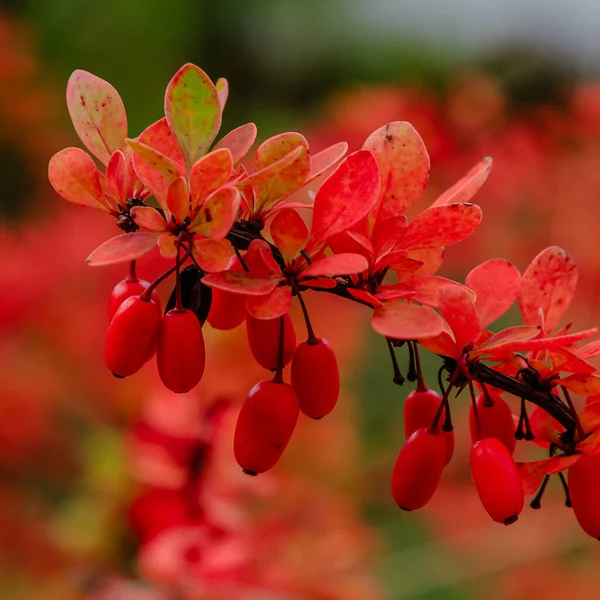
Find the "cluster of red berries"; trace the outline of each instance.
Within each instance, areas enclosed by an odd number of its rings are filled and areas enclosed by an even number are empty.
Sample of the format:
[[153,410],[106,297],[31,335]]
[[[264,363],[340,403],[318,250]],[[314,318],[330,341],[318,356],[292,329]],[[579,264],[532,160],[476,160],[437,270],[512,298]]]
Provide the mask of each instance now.
[[[303,298],[306,292],[323,292],[370,307],[372,328],[386,339],[393,359],[394,381],[403,382],[393,348],[406,344],[419,387],[406,401],[406,441],[392,473],[392,491],[398,505],[412,511],[429,501],[452,454],[454,442],[448,397],[453,388],[471,392],[472,474],[481,502],[494,520],[507,524],[514,522],[523,508],[525,494],[541,489],[531,505],[536,507],[550,475],[568,471],[573,490],[568,502],[585,531],[600,536],[600,512],[592,501],[600,453],[600,413],[591,401],[600,394],[600,379],[589,360],[600,353],[600,342],[586,342],[598,329],[572,332],[572,325],[558,327],[574,295],[578,276],[572,256],[559,247],[548,247],[533,260],[523,275],[508,261],[494,258],[473,268],[463,284],[435,274],[443,262],[445,247],[468,238],[481,223],[482,210],[470,201],[490,174],[491,159],[486,158],[411,220],[406,212],[421,197],[429,176],[429,155],[418,132],[408,123],[396,121],[379,128],[368,137],[361,149],[345,157],[347,145],[341,142],[312,155],[307,140],[297,132],[284,133],[265,140],[256,150],[253,162],[245,159],[257,136],[255,124],[242,125],[214,144],[229,90],[225,80],[212,81],[200,68],[189,64],[180,69],[166,87],[164,116],[133,139],[127,137],[127,121],[121,98],[110,84],[88,73],[76,70],[67,86],[67,102],[75,128],[86,147],[106,168],[102,173],[88,153],[69,147],[51,158],[48,176],[57,192],[71,202],[97,208],[113,216],[123,233],[106,241],[87,258],[94,266],[130,261],[132,273],[113,290],[105,355],[108,368],[119,377],[132,375],[156,354],[159,374],[167,389],[184,394],[200,382],[205,367],[204,319],[217,329],[231,329],[246,321],[249,348],[258,363],[276,374],[252,388],[241,408],[234,437],[234,455],[245,472],[255,475],[274,467],[289,442],[301,411],[316,420],[331,412],[339,395],[339,375],[335,355],[327,342],[315,336]],[[441,357],[450,380],[441,397],[424,385],[417,358],[419,346]],[[176,264],[151,284],[136,279],[134,261],[156,248]],[[525,463],[514,463],[515,437],[545,445],[549,458]],[[524,323],[495,332],[488,328],[518,300]],[[300,303],[309,336],[298,346],[289,311],[294,299]],[[164,317],[154,289],[174,272],[175,290]],[[517,428],[500,391],[522,398]],[[569,393],[588,397],[588,407],[578,412]],[[283,382],[283,368],[291,362],[291,384]],[[312,199],[305,186],[322,179]],[[529,419],[526,400],[539,406]]]

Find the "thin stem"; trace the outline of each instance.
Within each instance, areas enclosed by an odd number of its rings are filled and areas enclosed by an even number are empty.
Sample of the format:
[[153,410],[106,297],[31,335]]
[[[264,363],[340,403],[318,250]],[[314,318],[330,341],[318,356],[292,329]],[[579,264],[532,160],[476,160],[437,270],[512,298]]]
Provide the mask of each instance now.
[[279,340],[278,363],[277,369],[272,382],[279,383],[283,383],[283,367],[284,339],[284,335],[285,325],[284,316],[280,316],[280,336]]
[[314,345],[318,344],[318,339],[315,334],[312,326],[306,305],[302,296],[295,283],[293,286],[296,292],[296,295],[300,304],[307,329],[307,333],[308,337],[307,342],[310,345]]
[[[156,287],[166,279],[177,270],[178,266],[176,264],[165,272],[149,285],[140,296],[140,300],[149,301],[152,293]],[[192,247],[191,244],[186,253],[181,260],[179,266],[184,264],[191,254]]]
[[409,354],[409,367],[407,375],[407,381],[413,382],[418,379],[417,370],[415,364],[415,356],[413,346],[413,341],[407,341],[407,343]]
[[494,400],[489,392],[489,391],[486,384],[482,382],[480,382],[480,386],[481,386],[484,397],[484,406],[488,407],[493,407],[495,403]]
[[569,392],[564,386],[560,386],[571,413],[575,421],[576,428],[578,437],[580,441],[585,440],[585,433],[576,410]]
[[476,425],[477,435],[478,440],[481,440],[483,437],[482,429],[479,415],[473,383],[471,378],[468,378],[468,382],[469,390],[471,398],[474,420]]
[[241,265],[245,272],[249,272],[249,268],[241,254],[240,250],[234,245],[234,250],[239,261]]
[[127,282],[138,282],[138,279],[136,273],[136,260],[131,260],[129,266],[129,271],[127,276],[126,279]]
[[386,338],[387,343],[391,358],[394,372],[393,382],[397,385],[403,385],[405,379],[402,374],[396,357],[393,343],[390,339]]
[[424,392],[428,389],[424,381],[423,373],[420,358],[418,347],[418,342],[413,342],[415,363],[416,369],[417,381],[417,385],[416,390],[420,392]]
[[563,473],[559,471],[558,475],[565,494],[565,506],[571,509],[572,505],[568,484]]
[[[444,389],[442,401],[437,411],[432,424],[431,429],[437,431],[439,428],[439,422],[445,409],[445,420],[442,429],[445,431],[451,431],[453,430],[450,413],[450,408],[448,398],[458,376],[458,368],[452,374],[447,388]],[[438,377],[440,384],[440,386],[443,390],[443,385],[441,379],[442,368],[438,373]]]
[[180,260],[181,250],[181,244],[178,240],[177,246],[176,263],[176,303],[175,308],[177,311],[181,311],[183,306],[182,302],[181,291],[180,270],[181,264]]
[[549,481],[550,476],[546,474],[543,479],[542,483],[535,497],[530,504],[530,507],[535,510],[541,509],[541,500],[546,488]]

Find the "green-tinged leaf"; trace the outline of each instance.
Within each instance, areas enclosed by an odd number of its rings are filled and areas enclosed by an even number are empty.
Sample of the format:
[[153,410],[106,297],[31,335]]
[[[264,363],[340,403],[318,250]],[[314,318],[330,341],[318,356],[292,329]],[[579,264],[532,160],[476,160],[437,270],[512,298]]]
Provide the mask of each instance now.
[[[571,303],[574,296],[578,278],[577,268],[571,255],[566,251],[556,246],[552,246],[541,252],[532,262],[523,275],[519,301],[522,314],[526,324],[543,324],[546,333],[550,333],[559,323]],[[541,308],[545,323],[540,323],[539,312]]]
[[329,177],[324,181],[315,198],[310,244],[312,248],[324,243],[327,239],[336,234],[349,229],[367,215],[376,203],[379,194],[380,184],[380,177],[376,161],[371,152],[363,149],[347,156]]
[[252,295],[247,296],[246,301],[246,310],[253,316],[258,319],[271,319],[283,316],[289,311],[292,303],[292,289],[288,286],[277,286],[270,293],[262,296]]
[[482,216],[481,210],[477,205],[467,204],[448,204],[427,209],[420,213],[408,226],[404,236],[395,249],[414,249],[431,248],[439,246],[445,246],[456,243],[470,236],[481,222]]
[[209,195],[229,181],[233,170],[233,159],[230,151],[225,148],[214,150],[213,151],[199,159],[193,166],[190,172],[190,177],[191,209],[193,210],[201,205]]
[[279,161],[298,148],[303,149],[292,162],[279,171],[277,176],[269,179],[259,186],[258,199],[257,203],[259,207],[267,207],[272,203],[292,193],[304,185],[310,172],[310,154],[307,140],[300,133],[288,132],[277,135],[266,140],[257,149],[255,159],[255,171],[260,172]]
[[429,307],[398,301],[387,303],[382,307],[375,310],[371,323],[374,330],[382,335],[393,339],[408,340],[413,340],[421,338],[427,338],[439,335],[445,328],[445,323],[438,313]]
[[68,110],[76,132],[84,144],[102,163],[107,164],[113,152],[124,148],[124,141],[127,136],[127,119],[125,109],[121,97],[113,86],[104,80],[86,71],[76,69],[70,77],[67,85],[66,96]]
[[363,256],[358,254],[341,253],[327,256],[322,256],[312,262],[312,264],[302,271],[302,277],[347,275],[361,273],[367,270],[369,266],[367,259]]
[[193,254],[196,261],[201,268],[208,273],[218,272],[226,269],[234,252],[232,245],[227,239],[200,239],[196,238],[193,243]]
[[469,202],[486,181],[491,170],[492,164],[492,157],[485,157],[462,178],[455,184],[441,195],[431,206],[437,206],[445,204]]
[[48,173],[50,182],[55,191],[64,199],[72,203],[100,209],[109,212],[110,207],[104,196],[100,180],[99,172],[92,158],[85,152],[78,148],[66,148],[53,156],[49,162]]
[[243,159],[250,150],[256,139],[257,133],[257,129],[255,123],[248,123],[233,130],[227,134],[214,146],[213,150],[223,149],[224,148],[228,149],[231,153],[234,164]]
[[370,135],[365,142],[363,148],[370,150],[374,155],[377,161],[381,175],[381,185],[380,200],[378,204],[378,219],[400,216],[421,197],[428,180],[430,167],[429,156],[422,138],[410,123],[400,121],[396,121],[383,126]]
[[190,226],[190,231],[194,232],[206,238],[221,239],[227,235],[231,229],[236,219],[239,210],[240,202],[240,194],[238,188],[229,187],[220,189],[216,192],[201,206],[197,215]]
[[90,254],[86,260],[87,264],[91,266],[101,266],[136,260],[149,252],[155,248],[157,243],[157,237],[155,233],[135,232],[116,236],[106,241],[99,246]]
[[222,112],[226,105],[229,94],[229,85],[227,79],[223,78],[220,78],[216,81],[215,86],[217,93],[220,107]]
[[221,109],[217,90],[207,74],[195,65],[188,63],[181,68],[172,78],[166,89],[164,109],[168,124],[178,141],[188,169],[207,151],[218,133],[221,123]]
[[203,282],[208,286],[235,293],[261,296],[272,292],[281,280],[281,277],[272,276],[270,277],[255,277],[243,271],[231,271],[229,270],[207,275],[203,278]]
[[279,249],[286,264],[291,265],[292,260],[300,250],[304,247],[309,235],[308,227],[305,222],[296,210],[290,208],[286,208],[278,212],[271,222],[270,229],[270,233],[275,244]]
[[163,216],[153,207],[133,207],[130,212],[132,218],[140,228],[155,233],[162,233],[167,231],[167,224]]
[[513,304],[519,293],[521,282],[520,272],[509,261],[502,259],[491,259],[476,267],[467,275],[465,284],[476,293],[476,306],[482,327],[485,328],[505,313]]

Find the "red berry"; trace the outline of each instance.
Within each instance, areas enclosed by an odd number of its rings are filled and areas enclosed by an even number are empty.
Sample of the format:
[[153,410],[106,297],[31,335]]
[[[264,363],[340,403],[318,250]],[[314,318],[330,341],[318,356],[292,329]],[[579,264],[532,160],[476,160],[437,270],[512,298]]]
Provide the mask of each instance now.
[[313,419],[319,419],[330,413],[335,406],[339,395],[340,383],[337,361],[333,350],[326,340],[317,337],[317,342],[311,345],[308,341],[298,344],[293,357],[291,368],[291,377],[292,385],[297,392],[300,403],[300,410]]
[[405,443],[397,457],[392,476],[391,488],[394,499],[398,505],[405,510],[413,510],[423,507],[432,497],[439,483],[446,459],[446,444],[442,435],[422,428],[414,432]]
[[473,444],[482,437],[486,438],[491,437],[500,440],[507,448],[511,456],[514,452],[516,443],[516,439],[514,435],[515,426],[511,409],[507,403],[497,394],[491,395],[486,402],[485,393],[477,396],[475,400],[481,431],[481,437],[478,432],[474,414],[473,405],[471,405],[469,418],[471,437]]
[[164,316],[160,329],[157,346],[157,363],[159,374],[164,385],[173,392],[180,393],[188,392],[198,384],[204,372],[205,364],[205,347],[201,325],[195,313],[188,309],[172,309]]
[[160,306],[153,300],[146,301],[137,296],[131,296],[124,301],[116,312],[110,324],[105,343],[105,361],[108,368],[115,376],[124,377],[136,373],[144,364],[153,350],[160,327],[162,316]]
[[476,442],[472,447],[470,457],[472,476],[480,499],[484,507],[493,520],[508,525],[516,521],[524,506],[524,495],[523,484],[516,465],[510,453],[504,444],[496,438],[486,438]]
[[[132,296],[141,295],[150,284],[149,282],[142,280],[134,280],[124,279],[117,283],[110,294],[108,308],[108,320],[110,322],[123,301]],[[155,303],[160,306],[160,301],[156,290],[152,290],[151,296]]]
[[[279,365],[279,355],[281,328],[281,317],[265,320],[256,318],[247,313],[246,322],[248,341],[251,352],[258,363],[267,369],[276,370]],[[296,345],[296,338],[294,328],[290,317],[287,313],[283,316],[284,326],[283,367],[291,361]]]
[[[427,389],[423,391],[416,390],[409,393],[405,401],[404,408],[404,417],[405,439],[407,439],[417,430],[423,428],[427,429],[431,427],[443,398],[438,393],[431,389]],[[446,466],[450,461],[454,451],[454,431],[448,431],[450,432],[440,431],[446,444]],[[443,410],[439,423],[443,424],[445,416],[445,410]]]
[[269,381],[263,381],[254,386],[245,400],[239,413],[234,436],[234,453],[238,463],[246,473],[253,475],[267,471],[277,463],[285,449],[295,428],[299,413],[299,400],[294,388],[288,384]]
[[230,330],[240,325],[246,317],[246,309],[245,305],[246,299],[245,295],[225,291],[213,287],[211,305],[207,320],[213,328],[221,330]]
[[585,532],[592,537],[600,539],[600,455],[590,456],[582,454],[577,462],[570,467],[568,473],[568,481],[571,503],[578,523]]

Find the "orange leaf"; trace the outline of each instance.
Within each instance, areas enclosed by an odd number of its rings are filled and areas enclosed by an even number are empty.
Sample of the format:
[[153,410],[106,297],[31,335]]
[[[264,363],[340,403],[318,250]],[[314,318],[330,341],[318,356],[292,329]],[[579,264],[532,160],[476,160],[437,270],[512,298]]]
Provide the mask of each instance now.
[[230,150],[223,148],[211,152],[198,160],[193,166],[190,172],[190,178],[191,208],[192,212],[196,207],[201,206],[208,196],[227,183],[231,176],[233,168],[233,160]]
[[91,266],[102,266],[135,260],[146,254],[155,248],[157,243],[157,237],[154,233],[138,232],[133,232],[116,236],[106,241],[99,246],[90,254],[86,260],[87,264]]
[[193,254],[196,261],[203,270],[209,273],[221,271],[226,269],[234,252],[231,244],[228,240],[222,239],[195,239],[193,243]]
[[197,233],[207,238],[222,239],[228,234],[237,216],[240,204],[240,193],[238,189],[233,187],[226,187],[217,191],[204,202],[194,220],[190,226],[190,231]]
[[278,212],[271,222],[270,228],[270,232],[274,242],[279,249],[286,264],[291,265],[292,260],[303,247],[307,240],[309,235],[308,227],[305,222],[296,210],[290,208],[286,208]]
[[289,311],[292,303],[292,292],[290,286],[277,286],[270,293],[262,296],[253,295],[246,298],[246,310],[253,316],[258,319],[271,319],[283,316]]
[[561,379],[560,382],[561,385],[578,394],[586,396],[596,395],[600,394],[600,376],[598,376],[587,374],[581,374],[577,373]]
[[[189,192],[186,179],[182,177],[178,177],[168,186],[166,197],[166,206],[176,222],[180,224],[183,223],[190,213],[189,204]],[[165,216],[169,221],[169,215]]]
[[203,282],[208,286],[239,294],[263,296],[273,291],[273,290],[283,278],[274,276],[268,277],[259,277],[253,276],[243,271],[233,271],[229,270],[207,275],[203,278]]
[[105,176],[107,189],[112,197],[123,207],[125,207],[129,189],[128,175],[128,162],[126,156],[122,151],[118,150],[112,154],[108,163]]
[[462,178],[455,184],[441,195],[431,206],[436,206],[453,203],[464,203],[469,202],[486,181],[491,170],[492,164],[492,157],[485,157]]
[[395,339],[410,340],[432,337],[440,334],[445,329],[445,324],[442,318],[431,308],[401,301],[387,303],[382,307],[375,310],[371,323],[374,330],[382,335]]
[[167,224],[163,216],[153,207],[133,207],[131,210],[131,216],[139,227],[148,231],[156,233],[162,233],[167,231]]
[[474,300],[474,294],[469,290],[460,284],[451,280],[437,276],[423,276],[404,283],[386,285],[380,286],[376,295],[379,300],[383,301],[403,298],[433,307],[438,307],[439,303],[439,296],[438,291],[441,286],[459,286],[468,292]]

